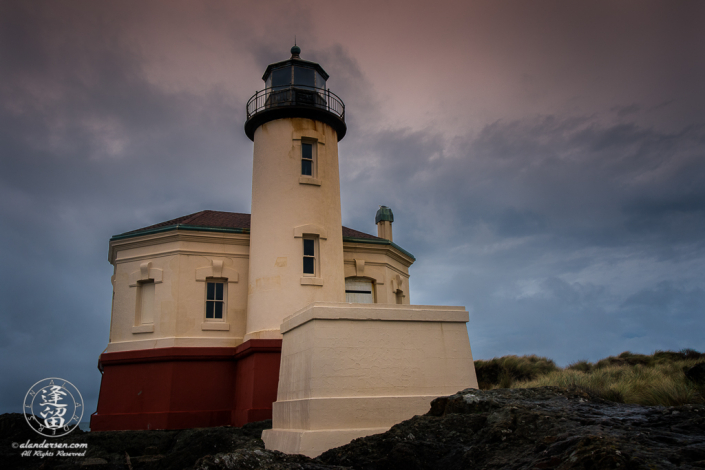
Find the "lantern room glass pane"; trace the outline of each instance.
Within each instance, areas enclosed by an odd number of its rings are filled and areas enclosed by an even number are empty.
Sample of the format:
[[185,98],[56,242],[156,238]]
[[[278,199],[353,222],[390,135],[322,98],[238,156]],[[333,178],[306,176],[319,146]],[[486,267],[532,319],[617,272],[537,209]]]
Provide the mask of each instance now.
[[294,85],[301,86],[311,87],[315,87],[315,71],[312,69],[301,67],[294,67]]
[[291,67],[284,67],[272,71],[272,87],[276,88],[277,87],[289,86],[291,83]]
[[316,74],[316,87],[325,89],[326,87],[326,80],[316,71],[315,76]]

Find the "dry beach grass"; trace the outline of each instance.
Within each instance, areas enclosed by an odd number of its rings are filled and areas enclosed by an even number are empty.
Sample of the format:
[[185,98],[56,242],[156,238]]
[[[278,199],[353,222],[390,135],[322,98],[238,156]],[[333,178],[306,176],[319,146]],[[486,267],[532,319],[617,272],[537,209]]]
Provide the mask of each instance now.
[[556,366],[554,362],[546,358],[535,356],[507,356],[486,361],[475,361],[480,389],[513,388],[529,388],[545,386],[574,387],[588,392],[594,395],[614,402],[647,405],[676,406],[688,404],[705,403],[705,384],[687,378],[686,372],[698,363],[705,363],[705,355],[693,350],[684,350],[679,352],[667,351],[657,351],[651,355],[644,355],[627,352],[606,358],[594,363],[580,361],[562,369]]

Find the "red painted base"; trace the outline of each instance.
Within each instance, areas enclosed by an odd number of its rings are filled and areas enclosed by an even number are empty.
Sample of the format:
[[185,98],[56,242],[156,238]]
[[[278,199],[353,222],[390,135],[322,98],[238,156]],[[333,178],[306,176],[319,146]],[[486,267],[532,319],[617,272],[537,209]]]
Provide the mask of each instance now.
[[97,411],[91,417],[91,431],[161,429],[176,429],[230,425],[236,426],[272,418],[272,404],[276,399],[282,340],[250,340],[235,348],[171,348],[105,353],[100,356],[99,363],[103,373]]

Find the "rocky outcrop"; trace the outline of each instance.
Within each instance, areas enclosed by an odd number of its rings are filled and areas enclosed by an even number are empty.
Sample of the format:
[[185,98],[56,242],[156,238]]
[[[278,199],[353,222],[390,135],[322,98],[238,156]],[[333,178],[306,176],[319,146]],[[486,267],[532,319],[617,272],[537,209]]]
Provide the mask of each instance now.
[[534,389],[504,389],[488,391],[466,390],[455,395],[434,400],[429,413],[396,425],[387,433],[357,440],[346,446],[331,450],[319,457],[320,462],[369,469],[493,469],[506,468],[539,469],[598,469],[705,468],[705,405],[668,408],[618,404],[595,398],[584,392],[545,387]]
[[602,400],[582,391],[546,387],[537,389],[465,390],[454,395],[433,400],[428,413],[396,425],[388,432],[356,440],[345,446],[331,450],[314,459],[265,450],[258,434],[270,423],[254,423],[241,428],[219,428],[176,431],[110,432],[73,434],[56,441],[89,442],[89,448],[84,458],[22,458],[9,444],[28,438],[36,443],[38,436],[18,422],[11,426],[12,415],[3,415],[0,421],[0,443],[4,468],[165,469],[197,468],[203,470],[230,469],[292,469],[311,470],[334,469],[498,469],[503,468],[540,469],[674,469],[705,468],[705,406],[699,405],[666,408],[619,404]]

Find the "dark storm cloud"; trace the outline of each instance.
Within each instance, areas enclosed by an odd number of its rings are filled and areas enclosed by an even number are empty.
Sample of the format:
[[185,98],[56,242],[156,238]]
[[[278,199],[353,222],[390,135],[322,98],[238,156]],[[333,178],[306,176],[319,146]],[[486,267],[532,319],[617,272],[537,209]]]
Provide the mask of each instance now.
[[[476,138],[443,146],[443,136],[420,132],[394,131],[377,135],[368,146],[378,155],[362,154],[363,166],[351,180],[357,184],[379,185],[384,181],[392,193],[413,193],[409,205],[434,205],[434,210],[424,214],[420,223],[440,223],[440,217],[450,210],[460,220],[472,223],[486,223],[496,232],[515,230],[517,236],[545,232],[576,238],[578,242],[616,244],[667,237],[670,243],[675,237],[681,241],[699,241],[703,228],[698,222],[705,205],[705,174],[702,169],[703,153],[701,128],[688,128],[673,134],[632,124],[611,124],[592,117],[539,117],[510,122],[495,122],[482,129]],[[674,228],[682,217],[688,218],[688,224]]]

